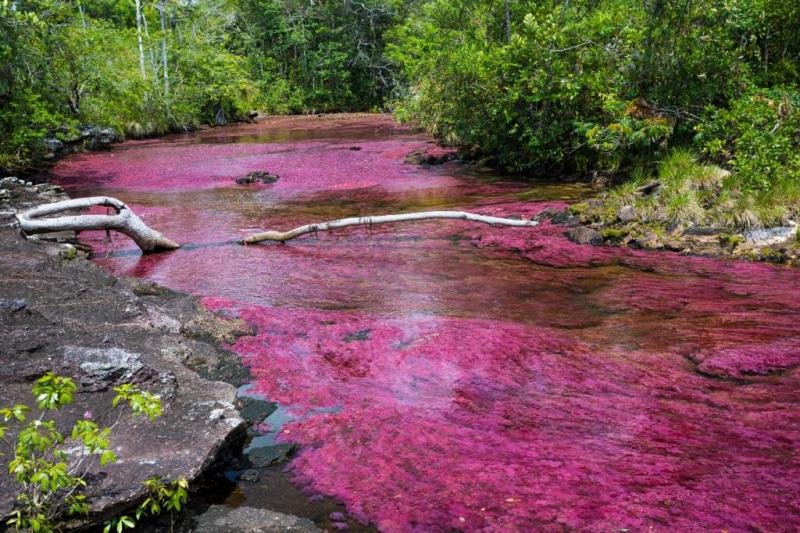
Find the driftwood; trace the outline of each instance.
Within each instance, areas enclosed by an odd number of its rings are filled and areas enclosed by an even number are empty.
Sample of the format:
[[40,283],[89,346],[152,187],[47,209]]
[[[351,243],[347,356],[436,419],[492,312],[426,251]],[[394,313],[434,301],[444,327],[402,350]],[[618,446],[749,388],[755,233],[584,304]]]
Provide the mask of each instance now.
[[480,215],[461,211],[430,211],[425,212],[391,215],[356,217],[347,218],[326,222],[306,225],[284,232],[272,230],[251,235],[239,242],[243,244],[253,244],[264,241],[273,241],[284,242],[306,234],[360,225],[373,225],[400,222],[436,219],[459,219],[488,224],[521,227],[533,227],[539,223],[533,220],[512,219]]
[[[17,215],[20,228],[25,234],[35,234],[64,231],[112,230],[129,236],[144,253],[178,249],[179,245],[146,225],[126,204],[114,198],[106,197],[90,197],[56,202],[36,207]],[[42,218],[69,210],[90,208],[96,206],[110,207],[117,212],[113,215],[72,215],[49,218]]]

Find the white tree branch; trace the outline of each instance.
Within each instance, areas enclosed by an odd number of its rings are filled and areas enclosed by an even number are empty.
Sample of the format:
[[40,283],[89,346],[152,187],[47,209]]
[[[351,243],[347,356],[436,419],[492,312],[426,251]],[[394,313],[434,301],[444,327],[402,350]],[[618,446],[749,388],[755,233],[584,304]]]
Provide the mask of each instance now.
[[[114,198],[106,197],[89,197],[44,204],[17,215],[21,230],[26,234],[34,234],[64,231],[110,230],[122,233],[130,237],[143,252],[150,252],[172,250],[179,248],[178,244],[149,227],[124,203]],[[74,215],[49,218],[42,218],[69,210],[90,208],[96,206],[110,207],[116,211],[116,215]]]
[[306,225],[284,232],[274,230],[258,233],[247,237],[239,243],[244,244],[253,244],[264,241],[275,241],[284,242],[306,234],[321,231],[325,231],[359,225],[373,225],[389,223],[435,219],[459,219],[488,224],[521,227],[532,227],[539,224],[534,220],[512,219],[480,215],[461,211],[430,211],[404,214],[357,217],[345,218],[327,222]]

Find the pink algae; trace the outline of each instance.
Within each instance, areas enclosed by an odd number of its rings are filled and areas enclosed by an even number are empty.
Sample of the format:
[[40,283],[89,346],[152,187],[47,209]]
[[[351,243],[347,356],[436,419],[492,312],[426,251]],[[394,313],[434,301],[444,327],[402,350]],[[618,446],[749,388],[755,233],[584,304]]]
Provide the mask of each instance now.
[[[208,307],[255,324],[258,334],[241,338],[233,347],[252,371],[257,392],[287,408],[296,418],[281,429],[282,438],[302,446],[289,468],[307,492],[337,497],[357,517],[386,531],[528,531],[532,530],[795,531],[800,528],[800,396],[799,273],[795,270],[669,254],[576,245],[563,238],[563,228],[545,221],[537,228],[495,228],[452,221],[353,229],[278,245],[241,248],[228,242],[256,228],[283,227],[341,216],[434,208],[461,208],[488,214],[531,217],[548,207],[560,208],[581,189],[475,177],[453,163],[431,170],[403,164],[404,154],[431,145],[381,117],[344,117],[285,119],[160,141],[134,142],[108,153],[68,159],[55,170],[75,194],[93,194],[101,190],[130,202],[151,224],[189,246],[176,253],[140,257],[125,240],[86,235],[87,240],[110,254],[97,260],[114,272],[145,277],[201,296]],[[274,186],[233,186],[230,177],[251,170],[268,170],[282,176]]]

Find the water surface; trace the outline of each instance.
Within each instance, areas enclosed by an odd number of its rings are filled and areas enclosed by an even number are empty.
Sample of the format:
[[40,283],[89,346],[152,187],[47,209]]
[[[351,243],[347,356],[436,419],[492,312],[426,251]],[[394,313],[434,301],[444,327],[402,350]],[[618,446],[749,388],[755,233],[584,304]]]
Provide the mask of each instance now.
[[[254,391],[281,404],[285,424],[272,429],[281,439],[302,445],[290,466],[294,482],[308,492],[341,500],[352,515],[385,531],[528,531],[532,530],[795,531],[800,527],[800,404],[799,271],[785,268],[571,244],[548,222],[534,228],[495,228],[458,221],[440,221],[344,230],[280,244],[243,247],[229,244],[249,233],[345,216],[451,208],[504,216],[528,216],[591,194],[584,186],[524,181],[477,173],[454,163],[428,169],[402,162],[413,149],[441,150],[428,140],[377,115],[276,118],[257,124],[123,144],[109,152],[71,156],[56,167],[57,178],[76,195],[112,194],[131,204],[148,223],[187,246],[178,252],[142,257],[125,238],[84,235],[100,251],[97,261],[112,272],[146,278],[203,297],[207,306],[257,325],[257,334],[233,345],[255,375]],[[234,178],[257,169],[280,175],[273,185],[236,186]]]

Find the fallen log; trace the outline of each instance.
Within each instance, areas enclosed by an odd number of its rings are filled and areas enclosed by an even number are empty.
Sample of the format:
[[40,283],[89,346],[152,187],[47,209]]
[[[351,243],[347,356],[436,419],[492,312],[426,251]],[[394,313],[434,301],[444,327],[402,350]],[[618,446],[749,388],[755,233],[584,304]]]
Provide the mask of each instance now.
[[[147,226],[126,204],[114,198],[102,196],[67,200],[41,205],[16,215],[21,231],[27,235],[65,231],[109,230],[124,234],[131,238],[144,253],[178,249],[180,245]],[[110,207],[117,213],[113,215],[73,215],[43,218],[70,210],[91,208],[95,206]]]
[[354,217],[319,223],[304,225],[285,232],[271,230],[251,235],[240,241],[240,244],[253,244],[265,241],[273,241],[284,242],[306,234],[360,225],[372,225],[401,222],[437,219],[459,219],[488,224],[521,227],[532,227],[538,225],[538,221],[533,220],[515,219],[487,216],[460,211],[430,211],[424,212],[390,215]]

